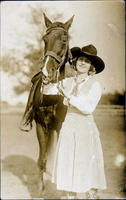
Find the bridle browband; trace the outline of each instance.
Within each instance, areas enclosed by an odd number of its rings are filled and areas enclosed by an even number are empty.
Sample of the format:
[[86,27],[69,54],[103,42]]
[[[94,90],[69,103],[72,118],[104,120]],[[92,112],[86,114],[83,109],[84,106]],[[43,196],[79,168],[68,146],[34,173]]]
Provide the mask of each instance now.
[[46,30],[46,34],[50,33],[51,30],[62,30],[68,34],[68,32],[64,27],[60,26],[56,27],[51,27]]

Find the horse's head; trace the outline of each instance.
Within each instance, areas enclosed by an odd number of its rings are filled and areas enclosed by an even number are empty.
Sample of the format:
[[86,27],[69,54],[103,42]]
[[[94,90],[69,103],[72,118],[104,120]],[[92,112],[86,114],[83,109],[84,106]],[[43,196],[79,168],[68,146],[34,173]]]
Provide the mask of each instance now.
[[47,17],[44,13],[44,16],[45,24],[47,28],[46,33],[43,37],[44,42],[45,44],[45,48],[43,64],[42,71],[44,75],[44,82],[47,83],[55,80],[57,75],[57,72],[60,68],[66,61],[66,59],[69,54],[69,38],[68,31],[72,23],[73,19],[74,16],[69,19],[66,23],[56,22],[52,23]]

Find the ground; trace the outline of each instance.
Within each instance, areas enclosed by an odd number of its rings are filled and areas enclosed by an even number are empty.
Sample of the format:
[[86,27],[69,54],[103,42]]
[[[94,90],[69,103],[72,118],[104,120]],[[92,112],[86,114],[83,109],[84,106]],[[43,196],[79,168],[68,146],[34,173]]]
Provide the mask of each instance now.
[[[40,197],[45,199],[50,198],[58,199],[64,196],[64,192],[57,191],[55,185],[51,183],[49,178],[47,175],[45,176],[46,184],[46,189],[44,197],[40,194],[39,189],[40,184],[38,174],[38,169],[36,163],[38,156],[39,148],[35,130],[35,123],[32,130],[30,133],[21,132],[19,129],[19,124],[22,114],[22,110],[18,109],[6,111],[8,110],[3,110],[1,117],[1,159],[2,166],[1,177],[1,199],[17,199],[38,198]],[[122,108],[119,109],[107,107],[101,107],[96,110],[94,114],[95,120],[99,129],[102,146],[103,150],[105,166],[105,170],[107,181],[107,190],[101,191],[100,194],[101,199],[114,199],[125,198],[123,191],[124,187],[124,165],[125,153],[124,118]]]

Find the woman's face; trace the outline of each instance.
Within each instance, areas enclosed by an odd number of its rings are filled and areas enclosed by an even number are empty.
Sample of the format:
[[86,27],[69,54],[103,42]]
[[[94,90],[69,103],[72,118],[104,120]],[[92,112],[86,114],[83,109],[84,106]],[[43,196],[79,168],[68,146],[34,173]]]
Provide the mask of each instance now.
[[85,56],[82,56],[78,58],[76,64],[77,71],[81,73],[88,73],[89,70],[91,65],[91,61],[86,58]]

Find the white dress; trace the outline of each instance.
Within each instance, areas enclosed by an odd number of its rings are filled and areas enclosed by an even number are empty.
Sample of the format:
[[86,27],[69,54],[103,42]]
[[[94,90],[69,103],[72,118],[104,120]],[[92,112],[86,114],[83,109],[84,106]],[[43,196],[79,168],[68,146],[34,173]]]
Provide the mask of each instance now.
[[[102,189],[106,189],[106,183],[104,169],[104,165],[102,149],[98,130],[93,117],[92,113],[95,109],[100,99],[101,95],[101,89],[100,84],[93,78],[91,78],[79,84],[76,95],[71,95],[70,102],[66,116],[65,121],[63,122],[59,137],[55,155],[54,164],[52,175],[52,182],[56,184],[58,190],[62,190],[75,192],[82,193],[86,192],[92,188]],[[75,78],[70,78],[63,81],[66,86],[66,90],[70,91],[70,90],[75,84]]]

